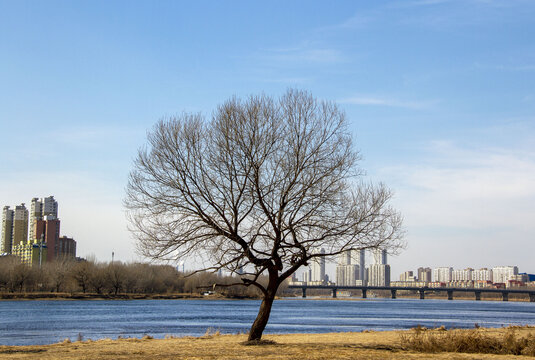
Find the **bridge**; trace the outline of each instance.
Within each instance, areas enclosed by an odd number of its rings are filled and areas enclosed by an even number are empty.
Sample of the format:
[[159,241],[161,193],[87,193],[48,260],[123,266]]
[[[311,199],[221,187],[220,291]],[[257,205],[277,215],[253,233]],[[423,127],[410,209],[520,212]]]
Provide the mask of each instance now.
[[481,300],[481,293],[494,293],[501,294],[503,301],[508,301],[509,297],[509,294],[528,294],[530,302],[535,302],[535,289],[502,289],[480,288],[468,288],[428,287],[402,287],[380,286],[349,286],[327,285],[289,285],[288,289],[302,289],[302,298],[306,298],[307,289],[331,290],[333,298],[337,298],[337,290],[361,290],[362,294],[362,298],[366,298],[368,291],[375,290],[386,290],[391,292],[392,299],[396,299],[398,291],[403,290],[418,292],[420,296],[420,299],[425,299],[425,292],[446,292],[449,300],[453,300],[453,292],[474,293],[475,297],[475,300]]

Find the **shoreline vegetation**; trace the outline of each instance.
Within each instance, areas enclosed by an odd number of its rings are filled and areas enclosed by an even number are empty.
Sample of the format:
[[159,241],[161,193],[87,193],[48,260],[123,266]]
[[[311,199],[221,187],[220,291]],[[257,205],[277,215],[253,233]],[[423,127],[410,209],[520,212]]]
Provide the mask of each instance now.
[[154,339],[149,335],[139,338],[104,339],[95,341],[89,339],[85,340],[80,334],[77,341],[65,340],[56,344],[27,346],[0,346],[0,359],[90,359],[124,359],[135,360],[156,358],[161,359],[189,358],[196,359],[279,359],[404,359],[509,359],[516,355],[535,356],[535,327],[525,326],[512,326],[505,328],[483,328],[446,330],[445,328],[429,329],[418,327],[410,330],[377,332],[373,331],[338,333],[265,335],[262,341],[254,344],[247,343],[247,334],[225,335],[208,330],[203,337],[178,337],[168,336],[164,339]]

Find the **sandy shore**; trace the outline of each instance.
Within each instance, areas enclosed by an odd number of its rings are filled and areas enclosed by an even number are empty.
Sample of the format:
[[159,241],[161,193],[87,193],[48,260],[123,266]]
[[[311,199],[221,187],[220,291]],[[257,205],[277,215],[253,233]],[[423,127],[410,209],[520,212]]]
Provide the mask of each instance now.
[[[160,340],[147,338],[141,339],[131,339],[67,342],[42,346],[0,346],[0,359],[126,359],[130,360],[147,359],[275,359],[434,359],[509,359],[517,357],[509,355],[496,355],[453,353],[441,353],[429,354],[405,350],[400,335],[408,332],[398,331],[378,332],[268,335],[263,339],[275,341],[277,344],[248,346],[242,344],[246,339],[246,335],[213,335],[196,338],[192,337],[173,338]],[[514,331],[520,336],[535,335],[535,328],[522,328]],[[502,336],[506,329],[479,329],[493,336]]]

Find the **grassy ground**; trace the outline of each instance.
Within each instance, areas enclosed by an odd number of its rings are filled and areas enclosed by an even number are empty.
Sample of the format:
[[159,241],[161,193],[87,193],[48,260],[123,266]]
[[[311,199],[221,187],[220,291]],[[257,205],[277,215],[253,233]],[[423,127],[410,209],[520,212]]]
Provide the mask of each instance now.
[[[268,335],[263,338],[277,343],[273,344],[249,346],[242,344],[246,339],[246,335],[211,335],[198,338],[187,337],[158,340],[150,338],[68,342],[42,346],[0,346],[0,359],[126,359],[131,360],[148,359],[248,359],[396,359],[508,359],[517,357],[510,355],[476,354],[449,352],[421,353],[407,348],[407,336],[412,336],[418,332],[387,331],[389,332],[378,332],[311,334]],[[503,338],[511,330],[503,329],[479,329],[470,331],[476,331],[488,337]],[[521,338],[535,335],[535,328],[514,329],[515,336]],[[438,330],[428,331],[437,334],[446,333]]]

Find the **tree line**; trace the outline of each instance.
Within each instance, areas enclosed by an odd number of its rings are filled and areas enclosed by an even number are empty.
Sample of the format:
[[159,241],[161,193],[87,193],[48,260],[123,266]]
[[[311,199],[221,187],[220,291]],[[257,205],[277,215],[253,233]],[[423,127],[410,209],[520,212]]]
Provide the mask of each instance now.
[[228,286],[219,286],[216,291],[224,296],[235,297],[258,297],[259,293],[252,288],[245,288],[241,286],[229,286],[236,282],[236,278],[231,276],[220,276],[209,272],[185,273],[179,272],[174,266],[143,263],[99,262],[94,259],[78,261],[67,258],[44,264],[40,267],[21,264],[19,258],[12,256],[2,256],[0,260],[0,292],[8,293],[37,293],[42,292],[95,294],[101,295],[136,294],[197,294],[213,288],[209,287],[215,283]]

